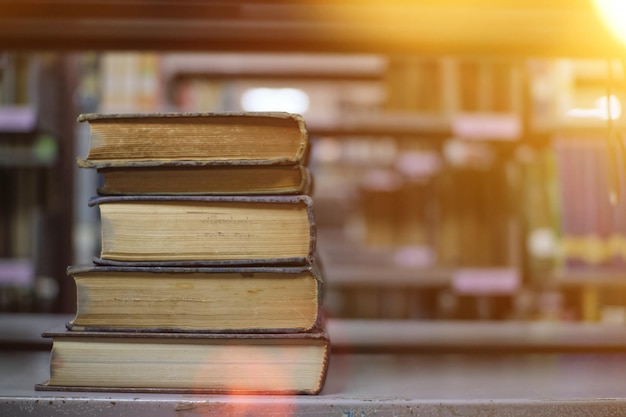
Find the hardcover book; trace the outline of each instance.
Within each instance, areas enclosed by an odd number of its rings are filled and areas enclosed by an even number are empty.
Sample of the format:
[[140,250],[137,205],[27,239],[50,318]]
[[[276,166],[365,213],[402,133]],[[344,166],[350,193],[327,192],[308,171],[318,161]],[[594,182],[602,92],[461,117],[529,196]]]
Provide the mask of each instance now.
[[307,195],[291,196],[141,196],[95,197],[89,204],[99,207],[101,218],[101,254],[95,263],[112,265],[123,263],[150,266],[166,265],[283,264],[305,264],[311,261],[316,245],[316,232],[313,213],[313,200]]
[[243,113],[163,113],[141,114],[82,114],[77,121],[90,123],[90,142],[86,157],[78,159],[79,167],[98,168],[133,165],[138,166],[151,166],[181,162],[191,165],[238,165],[301,164],[305,162],[309,152],[308,134],[304,120],[301,116],[289,113],[263,113],[247,112]]
[[45,383],[36,385],[36,390],[43,390],[196,393],[249,394],[318,394],[322,389],[327,371],[330,345],[326,330],[321,328],[311,332],[258,334],[100,332],[81,332],[62,329],[46,332],[42,335],[53,340],[50,363],[50,379]]
[[230,166],[196,166],[183,163],[155,166],[151,167],[137,166],[130,163],[125,166],[111,168],[102,168],[98,170],[103,179],[103,185],[96,191],[101,195],[259,195],[312,194],[312,177],[307,166],[303,165],[252,165]]
[[75,280],[77,291],[77,309],[75,318],[67,325],[72,330],[203,332],[297,332],[308,331],[318,327],[321,321],[322,275],[316,262],[311,265],[294,267],[234,267],[176,268],[81,266],[70,266],[67,273]]

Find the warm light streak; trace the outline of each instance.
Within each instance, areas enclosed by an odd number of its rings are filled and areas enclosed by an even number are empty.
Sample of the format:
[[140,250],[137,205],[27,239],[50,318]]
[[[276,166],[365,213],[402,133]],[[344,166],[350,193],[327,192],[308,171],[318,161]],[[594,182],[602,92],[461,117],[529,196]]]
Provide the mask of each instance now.
[[[607,107],[607,96],[602,96],[595,101],[595,107],[589,108],[576,108],[570,109],[567,113],[569,117],[584,119],[585,118],[607,120],[609,119],[609,110]],[[615,120],[620,118],[622,111],[621,103],[617,96],[611,95],[609,99],[610,115],[611,120]]]
[[594,0],[595,8],[609,29],[618,37],[620,41],[626,45],[626,1],[622,0]]

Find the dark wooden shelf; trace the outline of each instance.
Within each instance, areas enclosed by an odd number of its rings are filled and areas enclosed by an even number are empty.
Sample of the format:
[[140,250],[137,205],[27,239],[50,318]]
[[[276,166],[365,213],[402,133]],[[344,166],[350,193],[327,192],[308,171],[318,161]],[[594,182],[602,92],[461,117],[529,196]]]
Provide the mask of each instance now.
[[556,270],[551,273],[541,277],[537,280],[543,282],[548,286],[563,287],[595,287],[599,288],[604,287],[614,287],[612,288],[626,287],[626,270],[617,268],[612,269],[608,268],[597,268],[589,267],[587,268],[581,268],[577,270]]
[[329,332],[332,337],[333,352],[370,353],[425,353],[438,354],[445,353],[484,354],[525,353],[626,353],[626,333],[623,326],[588,322],[512,321],[470,321],[370,320],[330,320],[329,325]]
[[347,115],[335,123],[328,123],[321,125],[309,123],[308,129],[311,136],[354,137],[391,137],[400,138],[404,137],[415,138],[422,138],[430,140],[441,140],[449,138],[454,134],[452,121],[443,116],[413,112],[402,113],[398,112],[373,112],[359,115]]
[[[626,353],[626,333],[623,326],[597,323],[534,321],[502,321],[404,320],[331,319],[327,322],[333,353],[410,353],[414,354],[447,353],[481,354],[486,353]],[[50,351],[51,341],[40,336],[42,332],[63,324],[72,319],[74,315],[18,314],[0,314],[0,347],[2,351],[17,350],[37,350]]]
[[624,49],[610,34],[596,15],[591,0],[518,0],[512,1],[482,0],[469,3],[458,0],[432,0],[415,2],[399,0],[385,2],[335,1],[318,0],[303,2],[276,0],[253,1],[135,0],[126,2],[98,0],[1,0],[0,5],[0,49],[113,50],[163,50],[297,52],[461,54],[518,56],[593,57],[620,56]]

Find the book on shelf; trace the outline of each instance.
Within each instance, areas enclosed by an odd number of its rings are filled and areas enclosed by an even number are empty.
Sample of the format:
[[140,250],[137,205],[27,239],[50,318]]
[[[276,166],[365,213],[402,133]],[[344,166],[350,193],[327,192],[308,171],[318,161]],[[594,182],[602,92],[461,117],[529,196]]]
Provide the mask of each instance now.
[[[607,169],[611,155],[608,146],[601,133],[590,133],[579,136],[563,135],[554,138],[554,147],[557,176],[559,182],[558,193],[558,205],[561,210],[559,260],[563,268],[612,267],[622,268],[624,261],[624,240],[623,215],[626,205],[623,198],[617,201],[612,202],[610,197],[612,188]],[[624,194],[624,184],[618,184],[618,192]]]
[[122,166],[98,169],[104,183],[96,192],[101,195],[265,195],[300,194],[312,194],[312,177],[308,167],[302,164],[294,165],[281,165],[277,164],[267,165],[214,166],[186,164],[181,162],[177,164],[154,166],[136,166],[132,163]]
[[113,265],[117,264],[153,266],[175,265],[274,264],[305,264],[311,261],[316,247],[316,230],[313,213],[313,199],[306,195],[289,196],[112,196],[91,198],[90,204],[99,208],[101,220],[101,252],[95,263]]
[[66,326],[72,330],[135,331],[202,332],[303,332],[312,330],[320,325],[322,318],[322,288],[323,278],[319,264],[315,260],[311,265],[280,267],[204,267],[200,268],[182,267],[116,267],[85,265],[76,265],[68,268],[68,274],[74,279],[77,290],[77,304],[76,317]]
[[306,126],[303,118],[296,114],[277,112],[244,112],[240,113],[158,113],[136,114],[83,114],[78,117],[78,122],[88,122],[90,129],[90,140],[86,157],[78,159],[78,166],[86,168],[96,168],[134,166],[154,166],[181,163],[188,165],[265,165],[280,164],[291,165],[306,164],[310,148]]
[[229,334],[211,333],[163,333],[75,331],[57,329],[46,332],[42,336],[52,338],[49,381],[35,386],[36,390],[73,391],[196,393],[246,394],[318,394],[323,387],[328,367],[330,343],[324,326],[313,331],[302,333],[276,333],[266,334],[244,333]]

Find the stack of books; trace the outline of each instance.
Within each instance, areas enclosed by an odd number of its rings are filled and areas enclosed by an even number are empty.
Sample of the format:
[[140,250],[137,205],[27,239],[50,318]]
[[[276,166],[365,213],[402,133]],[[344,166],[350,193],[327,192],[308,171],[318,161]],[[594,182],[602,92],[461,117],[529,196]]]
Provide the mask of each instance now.
[[101,252],[90,265],[72,265],[67,269],[77,287],[77,310],[75,318],[62,329],[43,333],[53,339],[49,381],[37,389],[103,391],[316,394],[322,390],[328,366],[329,342],[322,314],[323,279],[316,251],[316,236],[308,158],[310,145],[305,124],[301,116],[283,113],[177,113],[173,114],[119,115],[89,114],[78,117],[80,122],[89,122],[91,134],[88,156],[77,161],[80,167],[97,169],[105,180],[90,204],[99,209],[101,220]]

